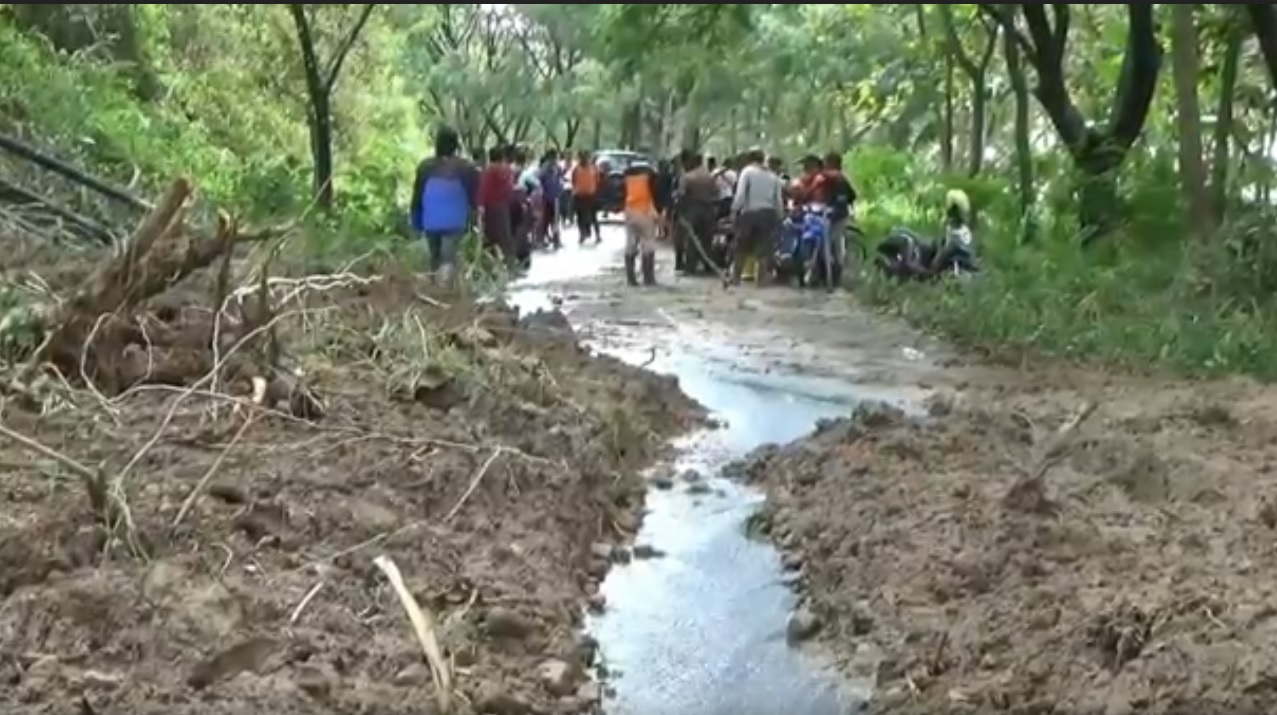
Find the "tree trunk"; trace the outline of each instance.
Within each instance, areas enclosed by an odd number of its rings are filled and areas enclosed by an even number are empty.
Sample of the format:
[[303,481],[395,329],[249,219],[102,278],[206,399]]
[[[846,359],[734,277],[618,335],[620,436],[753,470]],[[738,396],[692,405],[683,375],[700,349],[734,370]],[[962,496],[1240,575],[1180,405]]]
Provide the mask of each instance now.
[[620,149],[636,150],[641,142],[642,124],[642,107],[641,100],[637,100],[625,106],[622,112],[620,131]]
[[333,151],[333,124],[332,105],[333,91],[346,59],[376,6],[372,4],[364,5],[355,22],[341,40],[326,68],[321,71],[313,32],[304,4],[288,4],[287,7],[293,18],[301,56],[309,101],[309,126],[312,148],[315,200],[320,211],[329,212],[333,209],[335,193],[333,185],[334,164]]
[[1205,239],[1212,227],[1213,215],[1207,191],[1207,172],[1203,157],[1203,146],[1198,81],[1200,70],[1199,48],[1194,5],[1176,4],[1171,6],[1172,22],[1172,69],[1176,95],[1176,124],[1178,135],[1178,148],[1180,187],[1187,211],[1188,224],[1197,239]]
[[1014,137],[1022,225],[1021,240],[1026,243],[1036,240],[1038,231],[1031,129],[1031,97],[1019,46],[1012,33],[1004,33],[1004,49],[1007,71],[1013,91],[1015,108]]
[[328,212],[333,208],[335,196],[333,181],[334,166],[333,153],[333,135],[331,97],[326,91],[311,95],[312,112],[311,117],[311,132],[314,169],[314,187],[317,207]]
[[981,11],[994,17],[1008,34],[1014,34],[1030,51],[1027,55],[1038,75],[1036,98],[1070,154],[1079,173],[1079,221],[1083,243],[1088,243],[1111,232],[1121,218],[1116,176],[1130,149],[1141,134],[1157,87],[1162,57],[1152,4],[1127,4],[1128,27],[1121,74],[1111,107],[1111,120],[1103,126],[1088,122],[1075,103],[1065,80],[1064,66],[1070,22],[1070,4],[1050,4],[1054,20],[1047,20],[1046,6],[1024,4],[1019,6],[1029,33],[1028,39],[1021,35],[1013,16],[998,5],[981,5]]
[[1219,91],[1214,130],[1211,187],[1211,204],[1216,225],[1222,224],[1227,215],[1231,162],[1231,148],[1234,120],[1234,105],[1243,35],[1234,24],[1229,29],[1223,65],[1220,72]]
[[945,56],[944,100],[941,132],[942,166],[946,172],[952,171],[955,158],[954,136],[955,130],[955,102],[954,61],[951,54],[946,51]]

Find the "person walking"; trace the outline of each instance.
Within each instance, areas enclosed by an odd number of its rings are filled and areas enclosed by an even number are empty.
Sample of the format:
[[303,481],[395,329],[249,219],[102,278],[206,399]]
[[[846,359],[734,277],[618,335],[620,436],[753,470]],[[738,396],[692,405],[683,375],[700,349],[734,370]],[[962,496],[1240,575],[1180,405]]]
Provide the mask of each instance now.
[[514,202],[515,177],[510,165],[507,149],[500,147],[494,147],[488,151],[488,162],[481,174],[478,189],[479,222],[486,248],[505,263],[512,271],[517,264],[517,260],[512,213]]
[[571,175],[572,195],[572,202],[575,212],[580,244],[584,244],[592,234],[596,243],[601,243],[601,230],[598,218],[599,205],[598,194],[602,180],[601,173],[588,152],[582,150],[578,155],[576,164]]
[[655,168],[645,162],[634,162],[623,173],[623,201],[626,233],[625,266],[627,283],[633,287],[639,284],[638,270],[641,266],[643,284],[650,286],[656,283],[655,253],[659,229],[659,211],[657,203],[660,178]]
[[431,271],[439,282],[446,286],[451,286],[456,275],[461,243],[472,225],[477,206],[479,171],[473,163],[459,155],[460,141],[457,131],[444,126],[436,132],[434,156],[425,159],[418,165],[412,197],[411,222],[414,229],[425,237],[430,254]]
[[735,218],[737,248],[735,258],[732,263],[730,281],[734,286],[741,283],[745,261],[754,260],[760,268],[756,285],[762,286],[768,273],[769,259],[782,226],[784,206],[783,187],[780,178],[767,169],[764,164],[766,157],[762,149],[753,149],[746,156],[748,164],[740,174],[732,203],[732,212]]

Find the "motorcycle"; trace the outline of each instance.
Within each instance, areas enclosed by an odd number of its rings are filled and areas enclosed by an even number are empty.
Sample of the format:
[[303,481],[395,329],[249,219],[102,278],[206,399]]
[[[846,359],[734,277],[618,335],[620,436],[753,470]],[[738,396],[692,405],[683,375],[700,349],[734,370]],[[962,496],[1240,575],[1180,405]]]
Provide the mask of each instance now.
[[842,267],[837,252],[833,250],[831,231],[833,213],[831,207],[821,203],[811,203],[799,207],[785,219],[782,229],[782,239],[774,257],[774,264],[778,280],[796,279],[800,288],[822,283],[829,290],[835,290],[841,282]]
[[945,238],[934,240],[925,239],[909,229],[901,227],[893,229],[877,247],[877,266],[886,275],[901,281],[916,281],[935,280],[945,276],[967,278],[979,272],[979,267],[974,254],[972,233],[966,225],[949,228]]

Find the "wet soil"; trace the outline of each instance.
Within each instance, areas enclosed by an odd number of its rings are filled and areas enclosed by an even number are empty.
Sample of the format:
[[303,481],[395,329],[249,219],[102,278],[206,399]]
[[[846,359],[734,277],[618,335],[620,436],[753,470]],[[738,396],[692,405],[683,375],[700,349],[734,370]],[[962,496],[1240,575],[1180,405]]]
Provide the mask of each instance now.
[[[628,539],[638,528],[644,485],[636,473],[660,453],[668,438],[699,422],[701,412],[672,381],[587,352],[554,321],[518,324],[502,309],[415,303],[370,307],[364,295],[334,333],[311,325],[291,338],[308,344],[300,358],[309,386],[326,400],[323,420],[300,419],[206,393],[159,386],[136,389],[111,400],[70,391],[77,404],[36,415],[9,403],[0,414],[5,425],[112,477],[143,450],[118,495],[120,523],[100,525],[75,474],[7,443],[0,446],[0,710],[15,713],[433,713],[432,679],[404,611],[373,560],[382,554],[394,560],[419,603],[438,618],[441,641],[453,664],[463,711],[573,713],[597,709],[600,691],[585,675],[593,647],[577,635],[584,605],[597,593],[603,570],[592,545]],[[204,480],[202,495],[185,514],[182,505]]]
[[[1036,372],[1005,373],[1000,385],[972,383],[962,392],[942,391],[930,401],[931,417],[908,418],[898,411],[864,408],[855,417],[825,424],[813,437],[757,454],[741,468],[748,480],[767,489],[772,505],[757,527],[787,549],[791,562],[802,565],[801,589],[824,628],[820,637],[842,657],[845,671],[877,683],[876,710],[894,713],[1262,713],[1277,705],[1277,649],[1273,645],[1277,563],[1277,392],[1248,382],[1193,384],[1046,367]],[[1094,414],[1063,436],[1059,432],[1087,401],[1099,404]],[[1025,477],[1042,473],[1043,490],[1026,501]]]
[[[871,709],[886,713],[1045,713],[1111,715],[1134,713],[1267,713],[1277,711],[1277,650],[1272,646],[1277,578],[1277,390],[1242,380],[1197,383],[1051,365],[1003,369],[949,353],[940,345],[860,310],[844,298],[746,287],[725,293],[710,281],[676,278],[667,272],[662,287],[627,291],[616,275],[572,285],[568,309],[604,343],[653,362],[691,346],[730,344],[742,351],[724,371],[750,366],[795,400],[910,396],[914,414],[871,406],[846,419],[824,422],[814,435],[782,447],[766,448],[728,470],[768,493],[770,505],[754,523],[756,531],[784,549],[782,563],[801,598],[803,623],[851,680],[874,686]],[[1098,406],[1078,427],[1059,433],[1090,402]],[[1041,475],[1039,490],[1023,489],[1026,475]],[[778,427],[775,442],[793,436]]]

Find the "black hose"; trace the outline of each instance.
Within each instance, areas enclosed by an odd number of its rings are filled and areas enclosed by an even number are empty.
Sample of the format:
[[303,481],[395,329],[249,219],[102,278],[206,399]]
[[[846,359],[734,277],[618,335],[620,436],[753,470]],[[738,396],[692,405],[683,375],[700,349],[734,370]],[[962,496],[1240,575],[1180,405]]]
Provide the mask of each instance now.
[[680,215],[675,214],[681,229],[685,231],[690,238],[702,260],[716,272],[725,285],[730,282],[727,272],[722,268],[708,255],[706,250],[701,241],[686,218]]

